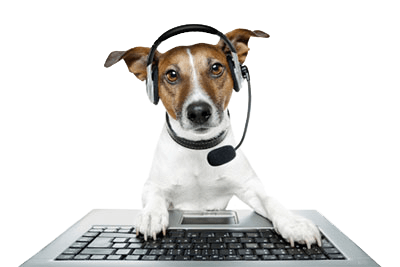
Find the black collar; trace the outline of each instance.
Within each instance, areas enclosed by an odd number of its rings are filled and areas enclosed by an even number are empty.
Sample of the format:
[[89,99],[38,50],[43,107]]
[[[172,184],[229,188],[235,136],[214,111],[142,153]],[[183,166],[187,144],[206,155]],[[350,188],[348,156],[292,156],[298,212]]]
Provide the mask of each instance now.
[[211,138],[211,139],[195,141],[189,140],[178,136],[172,128],[170,124],[168,114],[166,114],[167,130],[171,138],[177,143],[182,146],[186,148],[197,150],[202,150],[211,148],[216,146],[222,142],[225,138],[227,134],[227,131],[223,131],[215,137]]

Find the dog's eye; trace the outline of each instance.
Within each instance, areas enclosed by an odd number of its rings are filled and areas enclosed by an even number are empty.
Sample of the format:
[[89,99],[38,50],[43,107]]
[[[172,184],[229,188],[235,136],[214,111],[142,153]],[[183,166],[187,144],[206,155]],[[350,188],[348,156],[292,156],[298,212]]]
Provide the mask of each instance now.
[[218,77],[221,75],[224,69],[222,65],[220,63],[216,63],[212,65],[211,70],[212,75]]
[[178,79],[178,74],[177,72],[173,70],[169,70],[166,74],[166,76],[169,82],[173,83],[177,81]]

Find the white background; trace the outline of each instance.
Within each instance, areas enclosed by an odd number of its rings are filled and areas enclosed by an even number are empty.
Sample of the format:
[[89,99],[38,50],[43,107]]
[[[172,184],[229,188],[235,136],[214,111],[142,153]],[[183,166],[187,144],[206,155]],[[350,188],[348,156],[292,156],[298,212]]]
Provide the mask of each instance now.
[[[400,68],[399,9],[393,1],[207,1],[196,2],[182,1],[2,1],[0,5],[1,48],[0,71],[0,107],[1,249],[2,266],[18,266],[37,252],[93,208],[141,208],[141,188],[148,174],[156,142],[164,122],[164,110],[162,105],[155,107],[147,100],[144,83],[136,79],[121,62],[108,69],[102,66],[110,52],[138,46],[151,46],[155,39],[165,31],[180,24],[195,23],[208,24],[225,33],[237,28],[265,31],[272,36],[268,39],[250,39],[251,50],[246,61],[251,73],[253,93],[253,109],[247,138],[242,148],[269,192],[290,209],[317,209],[382,266],[394,266],[394,256],[398,256],[398,216],[400,164]],[[241,135],[246,107],[246,94],[245,90],[233,96],[230,109],[237,138]],[[167,41],[160,49],[164,51],[177,45],[201,42],[217,42],[218,38],[204,34],[186,34]],[[235,198],[228,207],[233,209],[248,208]]]

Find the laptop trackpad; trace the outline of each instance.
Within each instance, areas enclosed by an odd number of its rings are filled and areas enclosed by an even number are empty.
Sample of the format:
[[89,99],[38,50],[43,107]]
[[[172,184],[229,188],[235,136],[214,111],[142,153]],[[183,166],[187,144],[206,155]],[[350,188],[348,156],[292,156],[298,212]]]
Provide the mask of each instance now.
[[196,224],[200,224],[205,225],[210,224],[227,225],[231,225],[238,224],[238,218],[236,212],[232,211],[222,211],[217,212],[184,212],[182,215],[181,224],[187,224],[185,225]]

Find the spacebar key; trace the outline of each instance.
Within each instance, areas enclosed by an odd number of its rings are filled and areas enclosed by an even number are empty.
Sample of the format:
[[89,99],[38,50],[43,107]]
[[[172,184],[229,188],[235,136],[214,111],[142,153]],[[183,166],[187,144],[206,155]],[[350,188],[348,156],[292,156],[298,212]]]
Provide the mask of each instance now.
[[80,252],[80,254],[84,254],[101,255],[108,255],[112,254],[115,250],[116,249],[112,249],[96,248],[87,248]]

